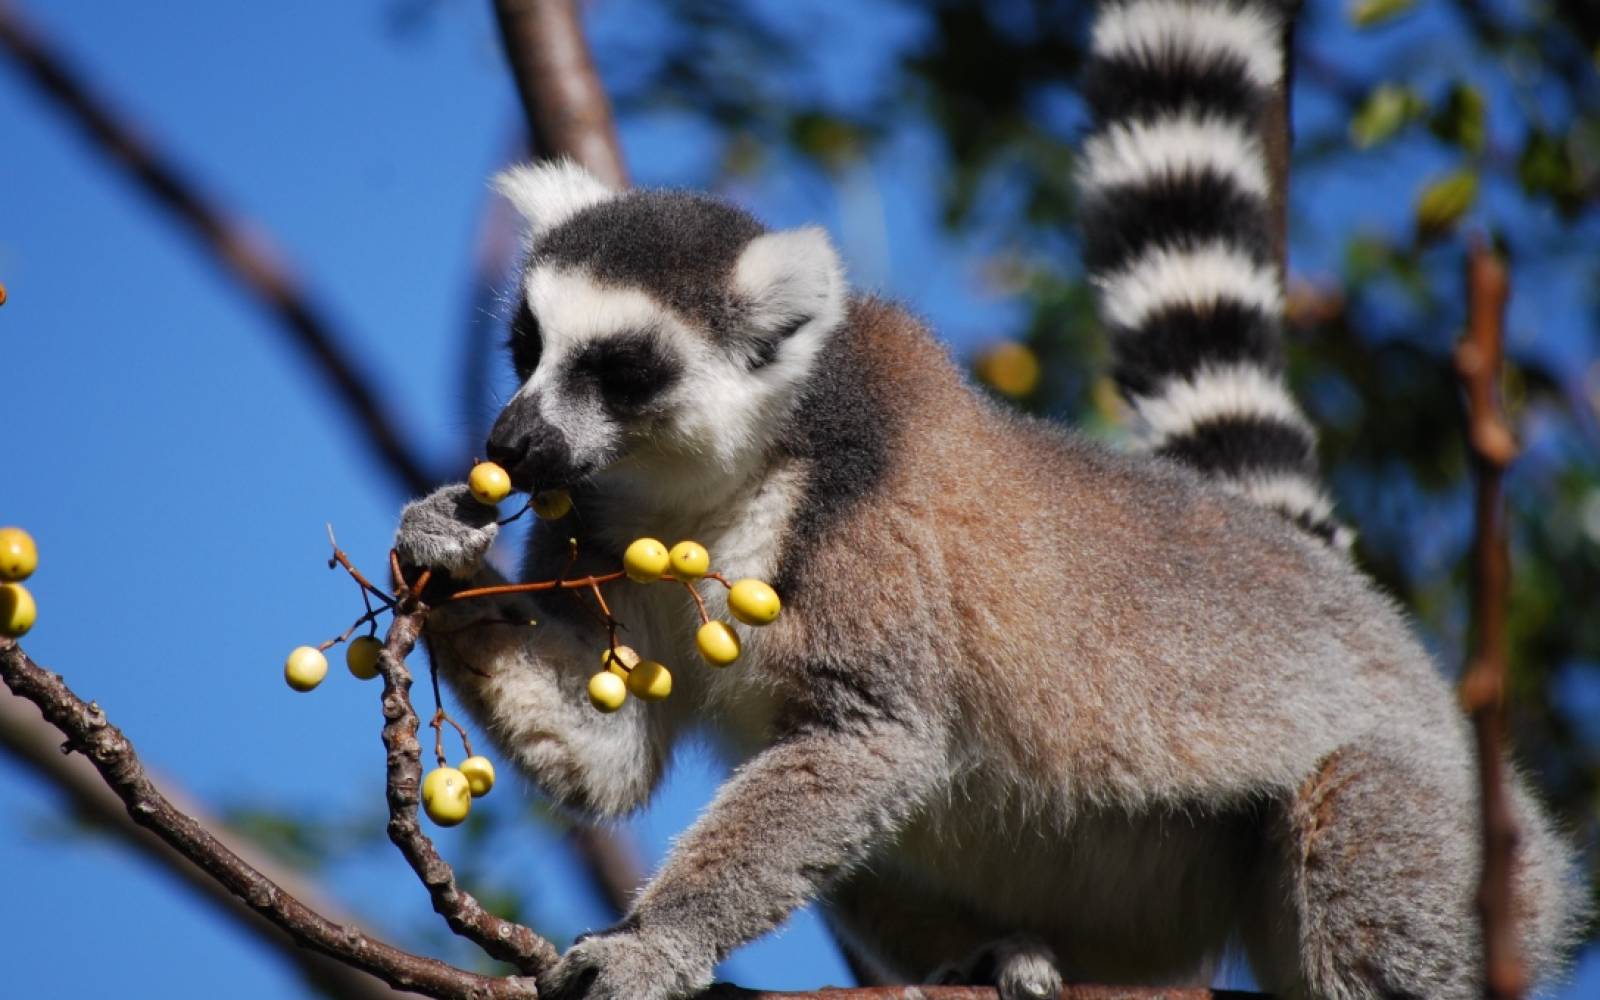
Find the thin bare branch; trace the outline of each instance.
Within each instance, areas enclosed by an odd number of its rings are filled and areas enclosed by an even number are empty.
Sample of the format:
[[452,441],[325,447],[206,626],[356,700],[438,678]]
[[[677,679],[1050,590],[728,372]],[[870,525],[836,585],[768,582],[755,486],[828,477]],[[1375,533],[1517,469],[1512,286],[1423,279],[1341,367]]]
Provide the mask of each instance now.
[[387,634],[379,667],[384,681],[382,700],[384,717],[383,740],[387,753],[388,834],[429,892],[435,911],[444,917],[454,932],[475,942],[493,957],[508,962],[526,974],[537,974],[553,964],[558,954],[552,944],[525,926],[498,917],[484,909],[474,897],[457,885],[453,872],[421,828],[417,815],[422,774],[420,745],[416,737],[421,723],[408,697],[412,679],[405,660],[415,646],[425,621],[426,611],[411,610],[396,616]]
[[1269,182],[1269,210],[1272,257],[1278,268],[1280,280],[1286,282],[1288,273],[1288,195],[1292,141],[1290,104],[1294,63],[1294,31],[1302,0],[1290,0],[1283,5],[1283,22],[1281,38],[1282,82],[1261,110],[1259,124],[1263,142]]
[[0,639],[0,678],[13,693],[36,704],[46,719],[64,735],[72,749],[85,755],[126,808],[131,819],[197,865],[252,910],[289,934],[297,943],[372,974],[391,985],[436,997],[472,1000],[533,1000],[538,993],[528,980],[477,975],[378,941],[358,927],[335,922],[315,911],[236,854],[190,816],[177,809],[153,784],[130,742],[95,704],[82,701],[61,679],[33,662],[12,639]]
[[1473,561],[1473,616],[1476,638],[1461,693],[1475,728],[1480,769],[1480,797],[1484,839],[1482,872],[1477,902],[1483,927],[1486,994],[1492,1000],[1519,1000],[1526,988],[1526,978],[1518,951],[1511,888],[1512,862],[1519,835],[1510,805],[1503,760],[1504,695],[1507,667],[1505,622],[1509,571],[1502,491],[1505,470],[1518,450],[1504,414],[1498,387],[1503,365],[1503,322],[1510,284],[1504,265],[1490,248],[1477,240],[1468,253],[1469,328],[1456,353],[1457,372],[1467,397],[1467,437],[1476,472],[1476,524]]
[[[784,992],[751,990],[727,984],[717,984],[700,996],[699,1000],[996,1000],[998,994],[994,988],[978,986],[881,986],[846,988],[827,988],[809,992]],[[1267,1000],[1260,994],[1202,988],[1122,987],[1091,985],[1065,985],[1056,1000]]]
[[494,7],[536,155],[542,158],[570,157],[613,188],[627,187],[628,179],[608,99],[597,74],[583,31],[575,0],[494,0]]
[[[340,960],[300,947],[281,929],[260,916],[175,849],[133,821],[121,800],[114,794],[83,755],[61,753],[62,734],[22,699],[0,692],[0,749],[11,754],[65,796],[66,809],[94,828],[116,837],[179,879],[201,897],[255,932],[310,982],[333,995],[351,1000],[389,1000],[402,996],[377,979]],[[318,899],[315,889],[241,837],[229,833],[221,823],[172,792],[170,783],[162,782],[176,807],[216,834],[218,840],[279,886],[336,922],[350,925],[352,921],[333,911],[327,902]]]
[[347,345],[349,341],[319,309],[256,229],[235,221],[210,199],[169,159],[155,150],[92,89],[67,59],[21,19],[11,6],[0,2],[0,47],[33,85],[52,102],[156,204],[162,208],[208,251],[225,273],[273,317],[334,390],[334,396],[361,430],[397,486],[410,494],[424,492],[437,482],[411,445],[416,436],[402,430],[397,414],[387,407]]

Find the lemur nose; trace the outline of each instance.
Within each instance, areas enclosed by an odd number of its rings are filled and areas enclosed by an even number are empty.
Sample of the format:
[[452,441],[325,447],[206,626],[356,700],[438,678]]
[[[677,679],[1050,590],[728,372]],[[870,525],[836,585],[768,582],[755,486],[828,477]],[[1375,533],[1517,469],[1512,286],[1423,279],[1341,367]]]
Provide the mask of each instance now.
[[518,397],[508,404],[496,420],[486,443],[486,457],[507,469],[517,487],[525,489],[536,486],[542,487],[565,484],[573,473],[570,450],[563,436],[540,419],[536,402]]
[[486,444],[486,457],[491,461],[509,470],[516,469],[527,456],[528,444],[526,435],[501,434],[497,424],[496,432],[492,433]]
[[521,460],[525,453],[525,438],[512,442],[503,437],[492,435],[486,443],[486,457],[491,461],[508,469],[515,467]]

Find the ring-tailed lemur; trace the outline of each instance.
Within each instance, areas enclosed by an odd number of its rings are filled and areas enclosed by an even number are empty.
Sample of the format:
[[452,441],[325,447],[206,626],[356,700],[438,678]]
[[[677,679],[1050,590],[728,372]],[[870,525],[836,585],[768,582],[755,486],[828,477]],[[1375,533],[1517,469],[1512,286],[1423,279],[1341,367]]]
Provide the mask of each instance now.
[[[740,209],[696,194],[610,191],[570,164],[516,169],[499,186],[530,220],[530,250],[511,329],[520,388],[497,420],[487,447],[523,490],[567,485],[581,516],[532,533],[524,573],[543,579],[567,569],[569,533],[579,537],[578,573],[615,568],[622,547],[638,535],[703,541],[726,573],[774,579],[787,610],[773,626],[740,630],[745,656],[729,670],[698,669],[688,595],[667,586],[617,588],[611,600],[635,647],[680,668],[672,700],[599,715],[584,694],[606,634],[568,595],[441,607],[430,647],[439,669],[506,755],[555,800],[593,817],[619,816],[647,800],[678,738],[701,721],[716,727],[743,761],[615,927],[578,941],[540,984],[552,997],[678,998],[709,982],[716,961],[815,898],[853,949],[886,976],[916,981],[968,955],[1008,1000],[1046,995],[1061,979],[1166,983],[1205,978],[1225,947],[1242,947],[1264,986],[1285,997],[1474,997],[1479,991],[1474,887],[1479,855],[1473,768],[1462,714],[1400,612],[1336,551],[1261,506],[1278,506],[1313,528],[1329,524],[1308,460],[1308,432],[1273,369],[1281,288],[1251,237],[1262,227],[1262,168],[1250,110],[1279,79],[1277,10],[1263,1],[1126,0],[1103,8],[1092,40],[1099,129],[1087,150],[1092,260],[1119,343],[1120,373],[1161,450],[1200,466],[1110,453],[1053,426],[1002,411],[970,388],[926,329],[899,307],[849,293],[830,242],[819,229],[770,232]],[[1555,970],[1581,907],[1568,851],[1519,783],[1515,910],[1533,969]],[[486,584],[494,514],[453,486],[406,507],[396,544],[405,560]],[[720,586],[701,592],[715,614],[726,609]]]

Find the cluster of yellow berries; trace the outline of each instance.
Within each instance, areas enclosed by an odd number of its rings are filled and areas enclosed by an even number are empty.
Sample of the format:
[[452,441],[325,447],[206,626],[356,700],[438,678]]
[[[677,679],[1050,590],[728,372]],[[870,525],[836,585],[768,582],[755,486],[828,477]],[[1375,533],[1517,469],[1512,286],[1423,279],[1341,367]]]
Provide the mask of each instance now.
[[[660,662],[642,659],[631,647],[616,645],[601,652],[601,671],[591,677],[587,688],[592,705],[603,713],[619,710],[630,693],[646,701],[662,700],[671,693],[672,673]],[[634,540],[623,554],[623,573],[636,583],[647,584],[663,579],[670,570],[674,579],[691,583],[708,575],[711,559],[705,547],[694,541],[681,541],[669,550],[661,541],[649,537]],[[760,626],[772,623],[780,613],[781,603],[774,589],[760,580],[744,579],[730,586],[727,606],[734,617],[747,624]],[[697,649],[711,666],[724,667],[738,660],[741,650],[738,635],[726,622],[706,618],[696,634]]]
[[37,608],[31,593],[19,582],[28,578],[36,569],[38,561],[37,548],[33,539],[28,533],[17,527],[2,527],[0,531],[0,624],[0,635],[16,639],[27,633],[36,620]]
[[480,755],[473,755],[464,760],[458,767],[441,765],[428,773],[422,782],[422,796],[424,808],[430,819],[440,826],[450,827],[461,823],[468,816],[473,799],[487,795],[494,785],[495,774],[492,762]]
[[[625,549],[622,572],[572,581],[559,581],[562,586],[582,585],[594,588],[623,576],[643,585],[666,579],[688,586],[700,608],[701,624],[695,639],[700,655],[714,667],[732,665],[741,656],[740,638],[727,622],[710,619],[693,583],[708,577],[728,588],[728,609],[734,618],[751,626],[764,626],[778,619],[782,602],[771,586],[757,579],[743,579],[731,584],[711,571],[710,553],[699,542],[682,541],[670,549],[654,538],[639,538]],[[603,713],[620,710],[629,694],[645,701],[658,701],[670,695],[674,679],[668,667],[614,641],[601,655],[601,670],[590,678],[587,689],[592,705]],[[462,731],[468,757],[457,768],[446,765],[441,748],[438,767],[428,773],[421,786],[425,813],[440,826],[454,826],[467,818],[473,798],[488,794],[496,778],[490,760],[473,754]],[[316,646],[300,646],[291,651],[284,664],[284,679],[293,690],[305,692],[316,688],[327,676],[328,663],[324,650],[338,639]],[[467,487],[478,502],[493,507],[512,493],[508,472],[493,462],[480,462],[469,472]],[[383,644],[372,634],[349,641],[345,662],[352,676],[365,680],[378,676]],[[562,489],[534,494],[528,505],[540,519],[558,520],[574,509],[570,495]],[[8,570],[4,545],[10,539],[0,530],[0,577]],[[528,589],[546,589],[555,581],[526,585]],[[32,598],[28,599],[27,625],[32,623]],[[358,623],[373,619],[372,608]],[[449,718],[441,711],[434,725]],[[31,555],[32,542],[23,535]]]

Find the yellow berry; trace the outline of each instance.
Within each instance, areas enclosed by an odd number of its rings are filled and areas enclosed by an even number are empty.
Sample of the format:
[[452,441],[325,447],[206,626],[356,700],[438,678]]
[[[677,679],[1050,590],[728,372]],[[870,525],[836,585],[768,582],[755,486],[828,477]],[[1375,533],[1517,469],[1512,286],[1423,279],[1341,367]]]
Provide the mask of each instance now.
[[495,772],[492,762],[482,755],[475,755],[468,758],[461,763],[459,770],[467,780],[472,798],[481,797],[489,793],[495,782]]
[[740,643],[737,635],[727,623],[720,621],[711,621],[702,625],[696,634],[696,642],[702,656],[713,666],[726,666],[734,662],[740,656]]
[[608,670],[596,674],[591,677],[588,684],[588,692],[591,702],[598,711],[609,713],[621,708],[626,699],[627,687],[623,678]]
[[36,619],[37,610],[35,602],[30,592],[20,583],[0,583],[0,635],[12,638],[19,638],[30,630]]
[[512,485],[508,472],[494,462],[482,462],[475,465],[469,474],[468,485],[473,495],[480,503],[490,506],[496,505],[511,492]]
[[781,609],[780,600],[773,588],[764,582],[753,579],[743,579],[733,585],[728,596],[728,608],[735,618],[747,624],[760,626],[769,624],[777,618]]
[[378,668],[379,658],[383,648],[382,642],[370,635],[355,638],[346,648],[346,665],[352,675],[359,679],[368,680],[377,676],[379,672]]
[[26,579],[36,570],[38,559],[36,546],[32,537],[23,529],[16,527],[0,527],[0,580],[9,581],[21,581]]
[[640,583],[648,583],[658,580],[667,570],[670,560],[668,551],[664,544],[653,538],[639,538],[630,544],[625,551],[623,559],[624,570],[629,578]]
[[669,556],[672,571],[678,577],[692,580],[701,578],[709,571],[710,559],[708,551],[699,543],[685,540],[678,543],[671,549]]
[[310,691],[321,683],[327,673],[328,665],[326,658],[320,650],[309,646],[300,646],[292,650],[285,663],[285,678],[290,687],[298,691]]
[[457,825],[465,819],[470,811],[472,796],[469,781],[462,771],[449,767],[439,767],[428,773],[422,784],[422,797],[426,813],[436,824],[447,827]]
[[642,660],[629,673],[625,681],[627,689],[642,700],[657,701],[664,699],[671,693],[672,677],[670,671],[661,663],[649,660]]
[[601,665],[616,675],[625,679],[630,671],[640,662],[640,655],[629,646],[619,644],[614,651],[609,647],[601,652]]
[[561,488],[539,492],[532,499],[532,507],[537,517],[546,520],[557,520],[566,516],[572,510],[572,501],[569,493]]

